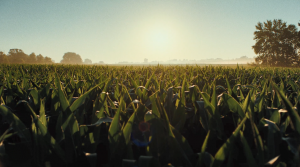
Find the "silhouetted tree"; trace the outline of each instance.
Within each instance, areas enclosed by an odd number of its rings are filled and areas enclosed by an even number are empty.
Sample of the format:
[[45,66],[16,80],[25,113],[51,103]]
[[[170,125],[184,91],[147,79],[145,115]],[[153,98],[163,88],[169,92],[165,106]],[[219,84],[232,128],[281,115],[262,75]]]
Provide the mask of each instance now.
[[37,62],[39,64],[44,64],[44,57],[40,54],[36,56]]
[[46,56],[44,59],[44,63],[47,64],[52,64],[53,62],[51,58]]
[[3,63],[4,64],[5,62],[5,64],[9,63],[9,62],[8,58],[6,54],[2,52],[0,52],[0,64]]
[[27,60],[27,63],[32,64],[33,64],[37,63],[37,59],[35,53],[34,52],[30,54]]
[[21,49],[10,49],[9,53],[8,54],[8,58],[10,63],[14,63],[18,64],[25,63],[27,61],[28,55],[24,53]]
[[0,63],[23,64],[46,64],[50,64],[54,63],[50,57],[44,57],[40,54],[36,56],[34,52],[29,55],[25,54],[21,49],[10,49],[10,50],[7,56],[2,52],[0,52]]
[[73,52],[69,52],[65,53],[62,60],[61,59],[61,63],[66,64],[82,64],[82,60],[80,55]]
[[255,54],[259,54],[255,59],[256,62],[260,64],[274,66],[288,66],[294,64],[299,64],[299,56],[297,52],[299,45],[299,41],[297,38],[297,28],[293,25],[288,25],[280,20],[273,20],[273,23],[271,20],[267,20],[267,22],[261,23],[259,22],[256,26],[257,31],[254,32],[254,39],[256,42],[254,46],[251,47],[254,49]]
[[92,64],[92,61],[89,59],[85,59],[84,64]]

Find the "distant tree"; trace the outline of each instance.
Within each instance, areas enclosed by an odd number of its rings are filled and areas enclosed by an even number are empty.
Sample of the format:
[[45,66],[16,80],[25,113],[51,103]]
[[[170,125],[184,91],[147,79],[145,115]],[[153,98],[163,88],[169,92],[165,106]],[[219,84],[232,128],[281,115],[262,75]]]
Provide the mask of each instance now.
[[61,59],[61,63],[66,64],[82,64],[82,60],[80,55],[73,52],[69,52],[65,53],[62,60]]
[[7,55],[1,51],[0,54],[0,64],[4,64],[5,63],[6,64],[10,63],[9,62]]
[[47,64],[53,64],[54,63],[51,58],[46,56],[44,59],[44,63]]
[[85,59],[84,64],[92,64],[92,61],[89,59]]
[[265,65],[276,66],[289,66],[293,64],[299,64],[299,56],[297,52],[299,45],[299,41],[297,37],[297,29],[295,25],[288,25],[280,20],[273,20],[273,23],[271,20],[267,20],[267,22],[261,23],[259,22],[256,26],[257,31],[254,32],[254,39],[256,42],[254,46],[252,46],[256,55],[259,55],[255,59],[256,63]]
[[37,63],[37,59],[35,53],[33,53],[35,52],[31,53],[27,59],[27,63],[32,64],[33,64]]
[[99,64],[106,64],[102,61],[99,61]]
[[36,56],[34,52],[29,55],[25,54],[21,49],[10,49],[10,50],[7,56],[2,52],[0,52],[0,63],[4,63],[19,64],[46,64],[44,63],[50,64],[54,63],[50,57],[44,57],[40,54]]
[[8,56],[9,62],[12,63],[21,64],[26,62],[28,57],[28,55],[24,53],[21,49],[10,49],[10,50],[7,56]]
[[144,63],[148,63],[148,59],[146,57],[144,60]]
[[44,64],[45,62],[45,58],[40,54],[36,56],[37,63],[40,64]]

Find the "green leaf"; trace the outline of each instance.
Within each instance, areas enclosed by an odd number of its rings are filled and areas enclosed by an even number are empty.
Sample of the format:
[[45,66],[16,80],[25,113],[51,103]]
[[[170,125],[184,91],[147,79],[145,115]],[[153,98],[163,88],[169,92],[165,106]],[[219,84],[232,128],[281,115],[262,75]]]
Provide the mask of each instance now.
[[40,88],[31,78],[30,81],[34,87],[36,87],[39,91]]
[[[0,148],[2,144],[2,143],[5,138],[7,138],[6,135],[10,130],[9,127],[0,137]],[[1,151],[0,153],[1,155]],[[11,125],[10,126],[11,128]]]
[[43,123],[40,121],[35,113],[29,105],[27,102],[27,106],[29,110],[30,110],[34,120],[34,122],[36,126],[40,131],[43,139],[55,152],[61,159],[61,160],[65,161],[65,153],[62,149],[58,144],[54,138],[52,137]]
[[190,145],[184,136],[182,136],[180,132],[173,127],[171,126],[172,131],[176,139],[186,155],[190,160],[192,156],[193,158],[194,154],[193,151]]
[[7,120],[12,123],[12,128],[19,133],[19,135],[24,142],[29,142],[31,139],[31,135],[29,131],[28,131],[26,127],[20,119],[14,114],[5,106],[0,105],[0,114]]
[[212,85],[213,93],[211,99],[211,103],[212,105],[216,110],[218,101],[217,98],[216,87],[214,83]]
[[173,110],[171,109],[174,109],[173,104],[173,87],[169,87],[171,88],[168,88],[167,92],[167,96],[165,98],[165,105],[166,103],[165,107],[168,117],[173,118],[173,112],[172,114]]
[[99,125],[103,123],[110,122],[112,122],[113,118],[107,117],[103,117],[101,118],[96,122],[95,123],[90,125],[85,125],[88,126],[94,126]]
[[203,145],[202,143],[201,153],[199,155],[197,166],[198,167],[202,166],[203,162],[204,164],[205,158],[205,152],[209,139],[210,135],[210,131],[208,131],[208,132],[205,139]]
[[61,141],[65,139],[63,129],[62,130],[63,120],[62,119],[63,115],[61,111],[58,116],[57,122],[56,125],[56,141],[60,142]]
[[92,91],[99,87],[99,85],[103,84],[104,83],[106,82],[104,80],[103,82],[99,84],[92,88],[81,96],[76,100],[75,100],[71,106],[70,105],[70,110],[73,112],[81,105],[83,104],[85,100],[89,95]]
[[2,98],[3,88],[4,90],[3,86],[1,86],[0,91],[0,104],[1,106],[3,102],[4,103],[3,99]]
[[268,159],[272,158],[280,153],[279,149],[276,147],[273,146],[279,145],[281,141],[281,137],[280,130],[276,124],[276,123],[267,119],[264,119],[263,121],[265,124],[265,126],[268,126],[267,146],[268,150]]
[[256,167],[257,165],[254,158],[252,154],[252,152],[248,143],[244,136],[242,131],[240,131],[240,136],[243,147],[243,150],[247,160],[247,164],[250,166]]
[[280,125],[280,123],[281,117],[279,112],[278,109],[277,110],[273,110],[273,112],[271,116],[270,120],[274,122],[278,125]]
[[[198,153],[199,157],[202,157],[202,160],[203,162],[201,162],[202,164],[197,163],[196,167],[200,167],[205,166],[206,167],[210,167],[214,160],[214,158],[211,154],[207,152],[202,152],[204,153]],[[204,162],[204,165],[203,164]]]
[[227,94],[224,93],[222,96],[222,97],[227,104],[230,110],[234,113],[238,113],[241,119],[245,117],[245,113],[243,109],[239,103],[231,96]]
[[208,98],[203,94],[205,93],[199,92],[204,101],[205,106],[205,110],[206,108],[208,112],[212,115],[214,115],[213,112],[215,110],[214,106],[210,103]]
[[130,83],[133,84],[134,88],[135,86],[137,97],[138,95],[141,100],[142,96],[142,91],[139,89],[137,88],[139,87],[133,79],[133,77],[128,78],[130,79]]
[[[109,128],[108,135],[109,135],[109,139],[111,154],[113,155],[116,150],[117,152],[117,146],[116,148],[118,141],[118,140],[120,136],[120,134],[119,134],[121,130],[120,120],[120,116],[121,108],[119,107],[113,119]],[[121,101],[122,104],[125,101]]]
[[228,77],[226,75],[226,82],[228,90],[229,95],[232,95],[232,90],[230,84],[228,80]]
[[245,114],[247,110],[251,99],[252,91],[253,90],[249,91],[249,92],[244,102],[243,101],[242,109]]
[[19,97],[23,99],[27,98],[26,97],[25,95],[24,97],[24,94],[20,87],[19,86],[17,82],[16,84],[16,88],[18,89],[15,90]]
[[40,101],[40,105],[39,118],[43,125],[45,125],[46,128],[47,126],[47,122],[45,114],[45,99],[41,99]]
[[254,124],[253,126],[255,131],[255,135],[254,138],[256,139],[258,148],[257,149],[258,165],[260,166],[264,166],[264,148],[263,141],[260,135],[256,125]]
[[32,89],[30,92],[30,94],[34,103],[33,108],[34,106],[34,111],[36,111],[37,113],[39,106],[40,108],[40,103],[39,105],[40,101],[38,91],[36,89]]
[[298,114],[293,107],[290,101],[285,97],[284,93],[280,91],[280,90],[273,81],[272,84],[272,85],[276,92],[279,94],[285,105],[292,122],[295,128],[296,133],[299,138],[300,136],[300,118]]
[[183,93],[181,98],[180,98],[178,106],[174,113],[174,115],[172,121],[172,125],[176,127],[176,129],[180,131],[182,130],[186,120],[185,103],[185,98],[183,94],[185,93]]
[[103,97],[101,94],[99,98],[98,96],[95,100],[93,108],[93,113],[94,113],[92,117],[92,121],[93,123],[97,122],[97,120],[101,118],[106,116],[104,111],[106,110],[107,104],[107,100],[106,102],[107,96],[105,93]]
[[204,101],[198,101],[194,102],[196,103],[195,105],[200,116],[200,122],[203,128],[207,131],[211,130],[210,129],[209,125],[209,121],[211,117],[210,113],[205,110],[204,105]]
[[244,123],[246,122],[247,118],[248,117],[244,117],[242,121],[241,121],[239,125],[235,130],[234,132],[221,147],[218,151],[215,156],[215,158],[211,166],[212,167],[217,167],[221,166],[221,165],[225,159],[229,152],[239,133]]
[[[58,91],[58,94],[61,106],[64,112],[66,112],[70,105],[69,106],[69,102],[66,97],[62,90],[60,82],[58,78],[57,74],[54,75],[56,75],[55,79],[55,83]],[[69,114],[71,113],[66,113]]]
[[153,94],[149,97],[152,105],[152,110],[153,114],[157,116],[159,119],[161,117],[161,113],[159,111],[156,101],[157,97],[156,99],[157,94],[155,93]]
[[130,144],[130,138],[132,130],[132,127],[135,121],[138,114],[139,113],[144,113],[144,112],[146,108],[143,104],[139,104],[139,106],[136,110],[130,117],[125,126],[123,130],[123,135],[125,139],[125,144],[128,145]]
[[143,102],[145,103],[147,99],[146,97],[147,95],[147,91],[152,81],[153,76],[155,76],[155,74],[154,72],[148,80],[145,86],[145,88],[142,93],[143,98],[142,101]]

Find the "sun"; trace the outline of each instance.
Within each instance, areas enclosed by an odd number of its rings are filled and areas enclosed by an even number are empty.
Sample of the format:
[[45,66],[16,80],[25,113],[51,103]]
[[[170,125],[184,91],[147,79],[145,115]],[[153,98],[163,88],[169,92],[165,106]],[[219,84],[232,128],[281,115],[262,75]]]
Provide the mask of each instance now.
[[150,46],[153,51],[160,52],[167,51],[171,44],[171,38],[170,33],[167,29],[157,27],[159,28],[152,29],[148,35],[149,43]]
[[154,31],[151,37],[152,38],[151,41],[152,39],[152,44],[157,47],[163,47],[167,46],[169,42],[169,38],[167,32],[166,32],[162,30],[160,31]]

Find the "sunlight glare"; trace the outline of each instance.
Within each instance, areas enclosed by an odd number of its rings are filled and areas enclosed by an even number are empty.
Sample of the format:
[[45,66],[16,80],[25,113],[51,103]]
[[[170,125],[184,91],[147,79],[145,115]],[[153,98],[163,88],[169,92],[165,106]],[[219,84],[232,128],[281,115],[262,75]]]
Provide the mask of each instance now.
[[150,45],[150,46],[153,50],[154,51],[159,51],[157,52],[165,51],[169,48],[171,43],[170,39],[170,35],[168,31],[166,29],[160,28],[155,28],[157,29],[153,29],[149,35]]

